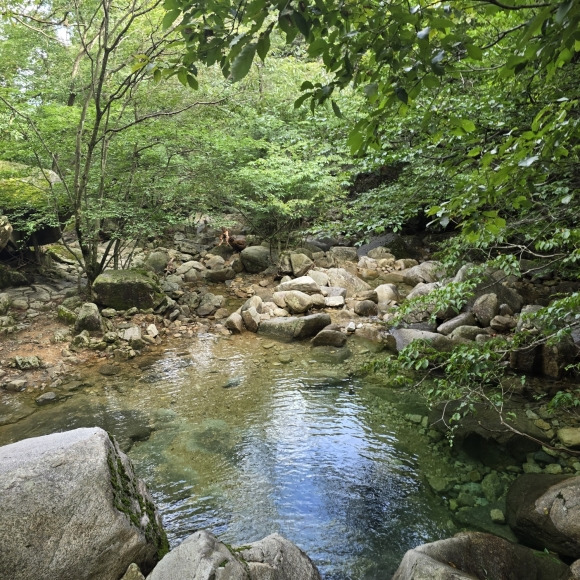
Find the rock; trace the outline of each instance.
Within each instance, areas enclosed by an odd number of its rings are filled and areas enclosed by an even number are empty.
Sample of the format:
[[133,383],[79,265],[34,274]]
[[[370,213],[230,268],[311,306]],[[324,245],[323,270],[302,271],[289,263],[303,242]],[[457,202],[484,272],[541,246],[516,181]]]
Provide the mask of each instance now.
[[462,532],[451,538],[419,546],[406,553],[392,580],[471,580],[488,578],[495,580],[566,580],[568,576],[568,567],[556,558],[549,558],[543,553],[535,551],[490,534],[471,532]]
[[324,298],[324,306],[330,308],[339,308],[344,306],[345,305],[345,301],[344,297],[340,296],[328,296]]
[[403,271],[403,278],[405,283],[409,285],[414,286],[421,282],[424,283],[433,283],[439,281],[445,276],[445,272],[444,268],[440,262],[432,261],[427,261],[411,267]]
[[262,321],[258,330],[258,334],[283,341],[290,341],[294,339],[301,339],[310,337],[315,335],[331,323],[330,315],[324,313],[319,313],[301,317],[288,317],[286,318],[278,317]]
[[42,362],[39,357],[35,356],[31,356],[27,357],[16,356],[14,359],[14,366],[21,370],[26,370],[37,369],[42,367]]
[[188,272],[192,270],[200,272],[206,269],[199,261],[189,260],[180,265],[175,271],[175,275],[184,275]]
[[114,376],[119,374],[122,368],[117,364],[105,363],[99,367],[98,371],[101,375],[106,376]]
[[504,524],[505,522],[505,515],[503,511],[499,509],[495,508],[490,510],[490,519],[491,519],[493,523],[500,524]]
[[484,334],[487,332],[479,326],[459,326],[453,330],[449,336],[450,340],[460,340],[460,339],[472,341],[480,334]]
[[219,270],[224,268],[225,262],[224,258],[221,256],[213,254],[207,254],[204,260],[205,267],[211,270]]
[[249,309],[253,307],[259,315],[263,310],[263,301],[261,297],[257,295],[254,295],[247,300],[242,306],[240,310],[242,312]]
[[347,335],[339,331],[325,329],[320,332],[310,341],[313,346],[326,346],[341,347],[345,344],[347,340]]
[[5,293],[0,293],[0,315],[5,315],[7,314],[10,307],[12,301],[9,295]]
[[411,258],[415,257],[413,252],[399,234],[393,233],[388,233],[375,238],[368,243],[360,246],[357,252],[359,256],[370,255],[370,251],[376,248],[387,249],[398,258]]
[[330,249],[330,255],[338,262],[357,262],[358,258],[357,249],[353,247],[341,246],[335,246]]
[[0,214],[0,251],[4,249],[11,237],[13,230],[13,228],[9,221],[8,217]]
[[357,293],[361,292],[372,288],[365,282],[342,268],[331,268],[326,271],[329,278],[329,282],[330,286],[337,286],[346,290],[346,296],[351,297]]
[[364,300],[362,301],[358,301],[355,303],[354,310],[357,315],[366,317],[371,316],[378,316],[378,308],[376,303],[370,300]]
[[338,296],[346,298],[347,294],[347,290],[344,288],[334,286],[324,287],[320,289],[325,297],[334,297]]
[[244,323],[241,314],[237,312],[233,312],[226,320],[225,323],[225,327],[233,333],[237,334],[241,334],[244,330]]
[[74,325],[76,324],[77,316],[74,312],[62,305],[57,306],[57,319],[65,324]]
[[50,391],[44,393],[35,399],[36,404],[40,406],[46,405],[51,403],[58,402],[58,397],[55,392]]
[[391,302],[400,302],[400,296],[396,285],[392,284],[381,284],[374,289],[377,295],[379,305],[384,304]]
[[503,495],[504,491],[504,484],[495,470],[484,477],[481,484],[484,495],[487,500],[492,503],[496,501]]
[[159,334],[159,332],[155,324],[152,323],[147,326],[146,331],[147,335],[151,337],[152,338],[156,338]]
[[97,305],[89,302],[82,305],[77,316],[74,327],[76,332],[80,332],[84,330],[102,332],[103,328],[103,322]]
[[299,291],[308,294],[316,294],[320,293],[320,287],[311,276],[303,276],[298,278],[289,280],[280,284],[276,289],[277,292],[292,291]]
[[390,252],[389,248],[383,246],[379,246],[368,251],[368,257],[377,260],[386,259],[395,261],[395,255]]
[[315,281],[318,286],[329,286],[329,279],[328,275],[321,271],[315,270],[309,270],[308,276]]
[[261,540],[239,548],[234,549],[248,566],[251,580],[321,580],[321,576],[313,563],[307,555],[294,544],[278,534],[272,534]]
[[566,475],[526,474],[519,477],[509,489],[506,501],[508,523],[520,541],[533,547],[551,550],[561,555],[576,559],[580,557],[580,484],[580,478]]
[[397,351],[400,351],[410,344],[415,340],[425,340],[431,343],[431,346],[442,351],[449,351],[453,346],[453,342],[447,337],[436,333],[425,331],[410,329],[391,329],[390,333],[395,338]]
[[197,314],[201,317],[205,317],[210,315],[214,313],[218,308],[222,307],[224,301],[224,297],[220,295],[216,295],[209,293],[204,294],[202,298],[199,306],[197,309]]
[[257,311],[255,307],[252,306],[246,310],[241,311],[241,316],[244,324],[247,330],[251,332],[257,332],[259,326],[261,321],[260,315]]
[[235,274],[234,270],[230,267],[226,267],[224,268],[207,270],[205,273],[205,278],[208,282],[217,283],[222,283],[228,280],[231,280],[235,278]]
[[2,577],[23,580],[41,580],[95,578],[102,580],[118,580],[125,572],[130,563],[135,562],[142,570],[150,570],[168,548],[159,516],[143,482],[135,478],[131,462],[101,428],[84,428],[25,440],[0,448],[0,488],[2,496],[2,509],[0,513],[0,528],[11,532],[3,536],[1,559]]
[[127,310],[133,307],[144,309],[160,307],[166,298],[155,280],[139,272],[131,270],[108,270],[96,278],[93,287],[97,303],[103,306],[115,308],[117,310]]
[[272,262],[269,249],[263,246],[251,246],[244,249],[240,254],[242,263],[246,271],[250,273],[258,273],[265,270],[272,265]]
[[499,301],[497,295],[493,293],[488,293],[480,296],[476,299],[471,309],[471,310],[476,318],[483,327],[489,327],[491,320],[499,313]]
[[320,575],[308,556],[293,544],[278,534],[270,535],[262,540],[237,548],[230,548],[220,542],[208,531],[200,530],[189,537],[163,559],[146,579],[149,580],[320,580]]
[[306,255],[301,253],[290,253],[290,259],[291,265],[294,276],[299,277],[303,276],[314,266],[314,262]]
[[141,572],[139,568],[135,563],[131,563],[123,576],[120,580],[145,580],[145,578]]
[[580,428],[574,427],[565,427],[557,430],[557,436],[560,442],[567,447],[574,448],[580,447]]
[[28,284],[27,278],[21,273],[0,263],[0,289],[22,286]]
[[289,291],[285,292],[284,299],[287,310],[292,314],[300,314],[305,312],[311,308],[313,304],[312,298],[306,293],[298,291]]
[[157,274],[163,273],[166,269],[168,265],[170,259],[167,251],[163,250],[157,250],[150,253],[147,257],[145,261],[145,265],[150,269]]
[[508,332],[515,327],[517,323],[516,319],[512,316],[496,315],[491,319],[489,326],[495,331],[500,333],[504,333]]
[[464,312],[459,314],[453,318],[444,322],[437,328],[437,332],[444,335],[450,335],[454,330],[460,326],[476,326],[476,321],[475,316],[470,312]]

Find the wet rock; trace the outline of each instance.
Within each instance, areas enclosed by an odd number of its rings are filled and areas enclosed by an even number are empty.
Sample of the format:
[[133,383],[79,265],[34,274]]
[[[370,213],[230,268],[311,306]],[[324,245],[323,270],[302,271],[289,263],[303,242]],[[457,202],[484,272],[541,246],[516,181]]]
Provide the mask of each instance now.
[[262,321],[258,330],[258,334],[283,341],[290,341],[294,339],[301,339],[310,337],[315,335],[331,323],[330,315],[324,313],[319,313],[301,317],[288,317],[286,318],[278,317]]
[[100,366],[98,370],[99,373],[104,376],[113,376],[118,375],[121,371],[120,365],[116,364],[107,363]]
[[225,323],[225,327],[233,333],[241,334],[244,330],[244,325],[242,317],[240,313],[234,312],[226,319]]
[[319,363],[328,364],[340,364],[352,356],[352,353],[347,346],[340,347],[340,348],[328,346],[317,346],[312,348],[312,355]]
[[44,393],[35,399],[37,405],[41,406],[53,403],[58,402],[59,399],[56,393],[50,391]]
[[224,301],[224,297],[220,295],[215,295],[211,293],[205,293],[202,298],[199,306],[197,309],[197,314],[202,317],[208,316],[214,313],[218,308],[222,307]]
[[325,329],[320,332],[310,341],[313,346],[325,346],[342,347],[346,342],[347,338],[346,334],[339,331]]
[[580,496],[580,478],[566,475],[526,474],[518,478],[509,489],[506,501],[508,523],[520,541],[526,544],[539,549],[547,548],[561,555],[571,557],[576,559],[580,557],[580,504],[578,500]]
[[251,332],[257,332],[261,321],[260,315],[257,311],[253,306],[241,312],[241,316],[244,324],[247,330]]
[[73,578],[98,578],[102,580],[116,580],[122,576],[131,562],[135,562],[143,569],[152,569],[166,543],[160,520],[143,482],[135,478],[131,463],[102,429],[90,427],[26,440],[0,448],[0,487],[2,491],[1,529],[10,530],[10,535],[3,535],[2,556],[2,577],[23,580],[47,580]]
[[406,553],[392,580],[472,580],[476,578],[485,578],[519,580],[566,580],[568,573],[568,567],[556,558],[547,558],[546,555],[489,534],[473,532],[463,532],[452,538],[422,545]]

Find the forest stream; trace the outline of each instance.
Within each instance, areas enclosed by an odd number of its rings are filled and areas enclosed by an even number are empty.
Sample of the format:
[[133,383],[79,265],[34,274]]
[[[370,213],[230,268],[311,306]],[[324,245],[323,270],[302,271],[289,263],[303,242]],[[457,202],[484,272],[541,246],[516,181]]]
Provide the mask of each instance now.
[[257,540],[277,531],[301,547],[314,560],[325,580],[368,580],[390,578],[406,550],[419,544],[450,536],[457,531],[443,502],[430,490],[422,472],[442,460],[434,456],[418,426],[403,419],[414,403],[404,400],[403,393],[368,381],[350,378],[344,364],[313,361],[310,345],[274,343],[249,334],[225,339],[207,333],[154,355],[140,359],[139,369],[127,365],[117,376],[104,376],[95,369],[86,369],[71,385],[71,398],[57,405],[42,407],[15,424],[0,427],[0,445],[43,434],[97,424],[116,436],[135,464],[138,475],[145,480],[161,512],[172,547],[199,528],[208,528],[224,542],[237,545]]

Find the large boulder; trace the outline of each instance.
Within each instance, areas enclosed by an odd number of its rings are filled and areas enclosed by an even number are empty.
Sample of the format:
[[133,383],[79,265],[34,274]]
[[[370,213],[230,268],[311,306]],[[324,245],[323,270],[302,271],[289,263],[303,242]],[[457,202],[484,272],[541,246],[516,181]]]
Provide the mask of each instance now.
[[443,266],[440,262],[432,261],[426,261],[403,271],[404,282],[409,285],[414,286],[420,283],[433,283],[443,279],[445,275],[445,270]]
[[443,351],[451,350],[453,346],[453,341],[444,335],[427,331],[411,329],[391,329],[390,333],[395,338],[396,344],[396,349],[398,352],[402,350],[411,343],[416,340],[423,340],[429,342],[433,348]]
[[231,548],[220,542],[209,531],[201,530],[190,536],[161,561],[147,578],[149,580],[320,580],[320,575],[309,557],[292,543],[278,534],[273,534],[259,541],[237,548]]
[[143,570],[149,571],[169,548],[161,521],[143,482],[135,477],[131,463],[105,431],[99,428],[83,428],[25,440],[0,448],[0,495],[3,499],[0,514],[0,529],[4,530],[0,558],[2,577],[23,580],[118,580],[133,561]]
[[271,253],[269,248],[262,246],[251,246],[244,249],[240,254],[242,263],[246,271],[250,273],[258,273],[267,269],[272,263]]
[[521,542],[540,549],[546,548],[559,554],[577,559],[580,558],[580,477],[561,475],[535,474],[524,474],[515,481],[509,489],[506,501],[507,509],[507,522]]
[[166,298],[155,279],[143,273],[133,270],[108,270],[98,276],[93,285],[93,290],[98,304],[118,310],[126,310],[133,307],[145,309],[158,307]]
[[452,538],[418,546],[406,553],[392,580],[474,580],[487,578],[497,580],[568,580],[570,576],[569,568],[558,559],[516,544],[490,534],[471,532],[463,532]]
[[324,313],[319,313],[301,317],[277,317],[262,321],[258,329],[258,334],[279,340],[288,342],[294,339],[301,339],[310,337],[315,335],[331,323],[330,315]]

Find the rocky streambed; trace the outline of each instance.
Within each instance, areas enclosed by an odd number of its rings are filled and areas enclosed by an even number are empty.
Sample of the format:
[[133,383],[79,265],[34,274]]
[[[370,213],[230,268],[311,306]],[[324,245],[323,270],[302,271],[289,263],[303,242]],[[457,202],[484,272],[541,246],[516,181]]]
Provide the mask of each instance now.
[[[312,252],[307,248],[289,254],[272,267],[272,253],[258,246],[232,256],[186,253],[183,238],[180,250],[157,250],[143,255],[142,262],[163,276],[160,285],[155,276],[131,273],[131,280],[106,278],[96,287],[99,304],[83,302],[76,291],[74,266],[63,264],[60,278],[5,290],[0,298],[4,339],[2,344],[0,440],[5,443],[67,429],[99,425],[112,432],[150,486],[174,546],[199,527],[212,529],[228,542],[241,544],[281,531],[310,553],[326,578],[378,578],[394,572],[405,550],[421,543],[447,537],[462,528],[488,531],[512,541],[525,537],[527,543],[541,548],[542,536],[519,523],[521,510],[506,505],[507,492],[520,476],[573,477],[580,472],[578,458],[554,447],[577,444],[577,417],[554,417],[542,402],[517,401],[518,430],[534,437],[536,443],[500,428],[491,417],[462,425],[454,451],[438,430],[436,418],[412,396],[380,380],[355,379],[355,371],[379,351],[398,351],[417,337],[447,348],[451,343],[482,342],[491,334],[520,332],[520,312],[531,296],[544,303],[554,284],[532,290],[492,275],[462,313],[439,313],[436,326],[424,319],[408,320],[404,328],[389,330],[383,324],[409,295],[426,295],[447,283],[436,263],[399,258],[382,245],[361,257],[351,247]],[[541,348],[511,360],[513,368],[544,373],[545,380],[558,381],[575,352],[573,340],[557,348]],[[468,545],[500,553],[504,548],[481,536],[452,545],[465,553]],[[520,551],[510,569],[522,565],[524,553]],[[543,521],[536,529],[562,525]],[[576,555],[548,546],[572,559]],[[549,567],[538,576],[557,573]],[[198,537],[203,546],[214,540]]]

